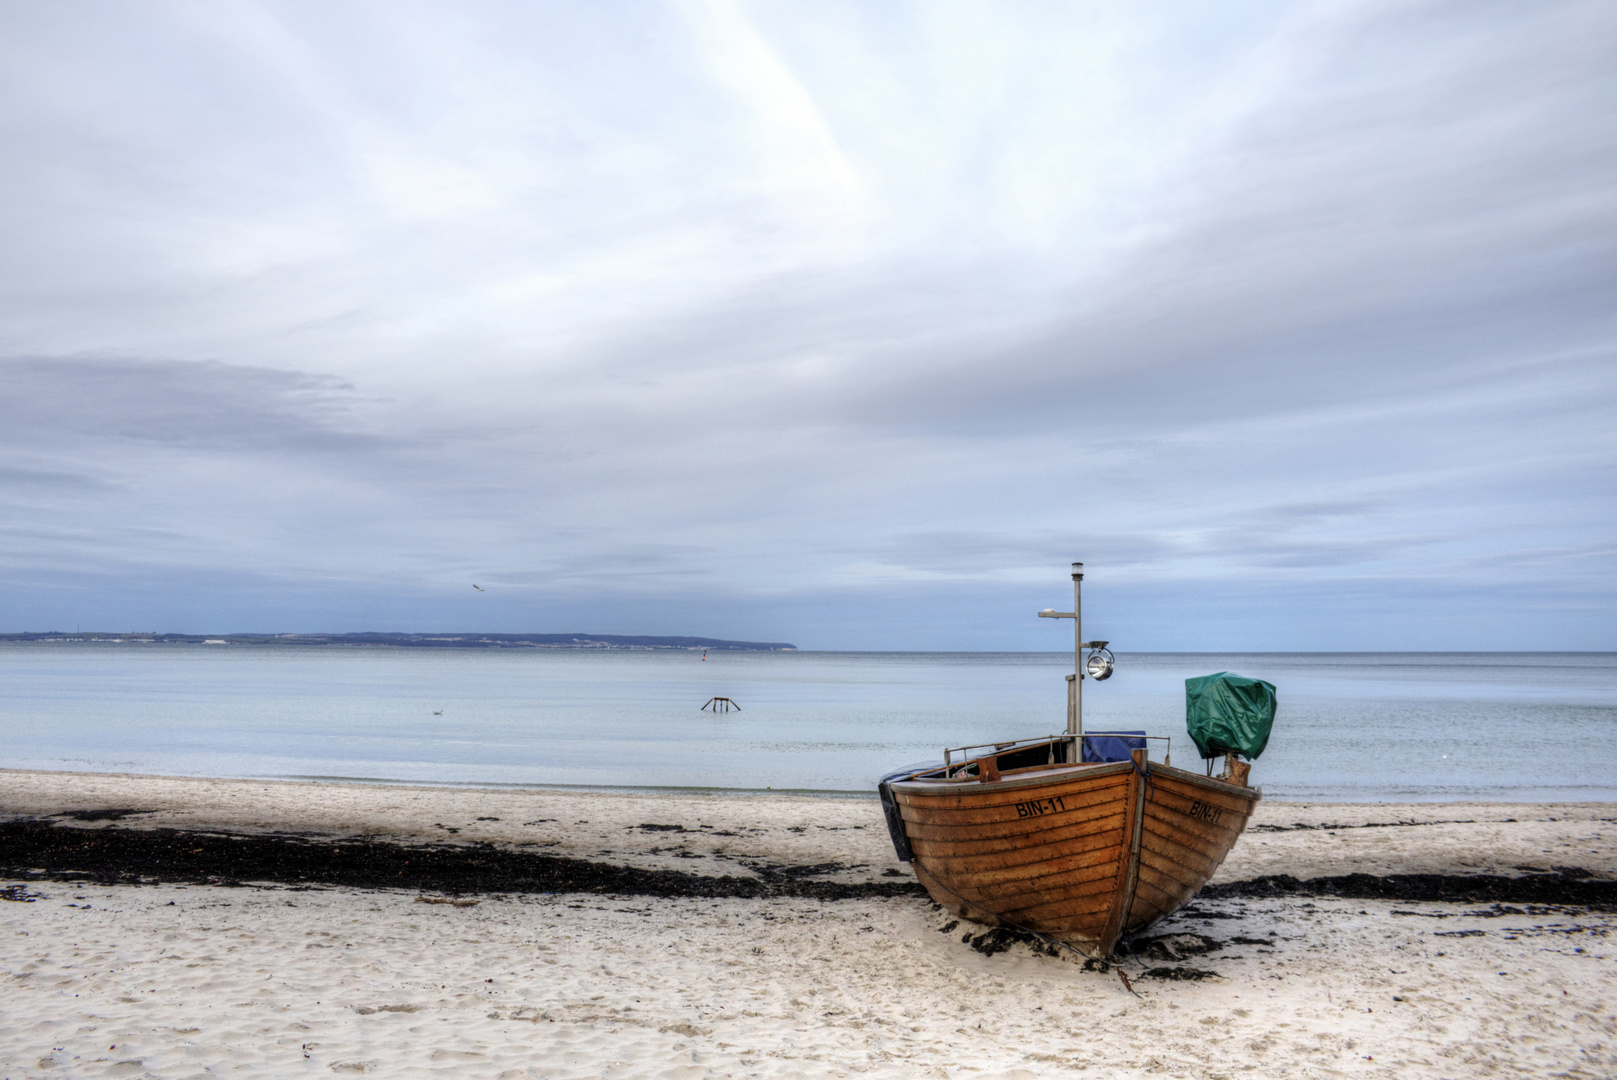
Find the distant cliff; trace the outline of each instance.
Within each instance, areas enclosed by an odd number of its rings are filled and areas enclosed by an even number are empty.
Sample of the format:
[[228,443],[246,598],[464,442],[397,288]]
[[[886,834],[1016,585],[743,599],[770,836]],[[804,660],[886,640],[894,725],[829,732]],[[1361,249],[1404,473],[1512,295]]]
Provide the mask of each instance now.
[[75,642],[135,643],[163,643],[212,645],[382,646],[424,648],[505,648],[753,651],[796,651],[791,643],[735,641],[697,637],[589,634],[403,633],[368,632],[337,634],[199,634],[80,632],[71,633],[45,632],[37,633],[0,634],[0,642],[70,643]]

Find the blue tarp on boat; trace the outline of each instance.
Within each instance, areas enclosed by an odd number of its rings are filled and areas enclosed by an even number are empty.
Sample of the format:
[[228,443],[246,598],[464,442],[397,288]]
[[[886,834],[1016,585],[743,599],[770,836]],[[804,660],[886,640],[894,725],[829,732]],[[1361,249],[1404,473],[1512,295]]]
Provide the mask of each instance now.
[[1145,730],[1094,733],[1083,735],[1082,761],[1086,763],[1104,763],[1130,760],[1132,751],[1146,748]]

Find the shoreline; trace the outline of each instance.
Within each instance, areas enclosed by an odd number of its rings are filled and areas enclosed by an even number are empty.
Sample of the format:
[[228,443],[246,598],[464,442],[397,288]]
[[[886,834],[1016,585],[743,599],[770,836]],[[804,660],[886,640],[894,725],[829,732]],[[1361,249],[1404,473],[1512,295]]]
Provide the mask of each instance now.
[[[874,780],[869,788],[852,789],[727,787],[706,785],[629,785],[486,781],[422,780],[403,778],[303,774],[259,775],[120,772],[89,769],[60,769],[0,765],[0,777],[11,775],[60,775],[80,777],[125,777],[140,780],[292,784],[474,791],[505,791],[568,794],[675,796],[685,795],[748,798],[798,797],[822,800],[878,800]],[[1612,786],[1612,798],[1485,798],[1480,795],[1343,799],[1323,795],[1300,797],[1265,794],[1263,802],[1279,805],[1322,807],[1428,807],[1460,804],[1488,806],[1610,806],[1617,814],[1617,785]]]

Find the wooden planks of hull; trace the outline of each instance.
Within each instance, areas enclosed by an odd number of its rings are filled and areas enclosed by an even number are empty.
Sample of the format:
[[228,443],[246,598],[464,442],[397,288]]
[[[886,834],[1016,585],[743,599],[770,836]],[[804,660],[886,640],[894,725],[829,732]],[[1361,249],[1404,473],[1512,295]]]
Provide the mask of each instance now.
[[[1005,925],[1007,920],[1015,926],[1036,928],[1040,932],[1073,945],[1086,952],[1094,953],[1110,916],[1113,898],[1108,892],[1096,898],[1062,897],[1058,900],[1059,913],[1044,919],[1033,918],[1014,908],[1005,908],[993,902],[973,903],[930,874],[923,864],[916,863],[915,870],[918,878],[939,905],[959,916],[992,926]],[[1017,919],[1011,912],[1025,916]]]
[[1072,898],[1105,893],[1113,889],[1122,855],[1120,850],[1109,860],[1089,866],[1079,867],[1022,879],[967,880],[938,871],[958,886],[969,887],[977,899],[1002,901],[998,906],[1008,911],[1006,904],[1019,903],[1027,907],[1054,902],[1062,897]]
[[1113,805],[1127,791],[1127,780],[1113,781],[1107,777],[1106,782],[1087,788],[1070,782],[1054,785],[1049,790],[1025,789],[1017,792],[1020,798],[1004,802],[991,803],[970,798],[971,792],[960,792],[949,796],[949,804],[938,800],[912,801],[906,792],[903,800],[905,819],[923,825],[956,826],[970,824],[991,826],[1078,812],[1088,808]]
[[1192,776],[1180,776],[1158,769],[1144,791],[1136,888],[1122,926],[1123,934],[1139,933],[1176,910],[1198,892],[1216,872],[1247,823],[1258,796],[1257,792]]
[[896,784],[894,793],[909,836],[918,877],[937,903],[964,917],[997,923],[1008,921],[1095,952],[1115,914],[1118,881],[1127,862],[1133,770],[1104,769],[1068,770],[1044,784],[970,784],[946,791],[915,791]]
[[1108,766],[1089,769],[1062,770],[1047,780],[1019,777],[1012,781],[993,783],[964,782],[942,783],[905,783],[904,790],[906,804],[918,809],[941,809],[945,810],[1007,807],[1033,798],[1046,798],[1065,793],[1095,793],[1124,786],[1129,778],[1129,769]]
[[1123,811],[1121,804],[1115,799],[1100,805],[1085,807],[1060,816],[1052,823],[1036,818],[1012,822],[980,824],[973,828],[969,837],[963,838],[959,823],[938,825],[908,822],[908,834],[912,847],[924,844],[934,845],[936,854],[964,854],[994,850],[1021,844],[1031,837],[1054,839],[1059,835],[1076,835],[1081,831],[1095,831],[1107,827],[1102,819],[1119,816]]
[[1059,836],[1029,835],[1021,845],[1010,844],[991,850],[968,854],[950,854],[936,849],[964,846],[930,841],[912,842],[912,849],[939,865],[947,865],[962,873],[1012,869],[1016,867],[1048,860],[1076,858],[1119,843],[1125,823],[1125,815],[1121,812],[1089,824],[1103,827],[1074,830],[1051,830],[1064,834]]
[[1177,910],[1208,882],[1242,831],[1261,792],[1249,788],[1142,761],[1054,770],[1046,780],[1024,773],[999,782],[897,782],[889,785],[914,858],[916,875],[937,903],[960,916],[993,925],[1012,925],[1048,935],[1096,956],[1107,956],[1122,936],[1140,931]]
[[1057,850],[1037,860],[1009,866],[974,866],[966,860],[933,859],[917,855],[919,861],[937,875],[964,888],[968,887],[999,895],[1005,895],[1017,889],[1039,888],[1042,881],[1051,878],[1090,880],[1116,864],[1127,855],[1118,829],[1117,836],[1089,838],[1091,843],[1098,845],[1087,850],[1069,853],[1060,850],[1061,845],[1051,845]]

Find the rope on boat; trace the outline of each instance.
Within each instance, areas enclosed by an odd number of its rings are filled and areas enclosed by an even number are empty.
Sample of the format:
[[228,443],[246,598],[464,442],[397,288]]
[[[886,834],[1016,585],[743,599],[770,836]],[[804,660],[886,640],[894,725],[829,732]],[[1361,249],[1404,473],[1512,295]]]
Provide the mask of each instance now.
[[1142,784],[1144,789],[1141,794],[1142,799],[1149,798],[1153,791],[1153,778],[1148,756],[1143,766],[1131,756],[1129,760],[1134,770],[1141,778]]

